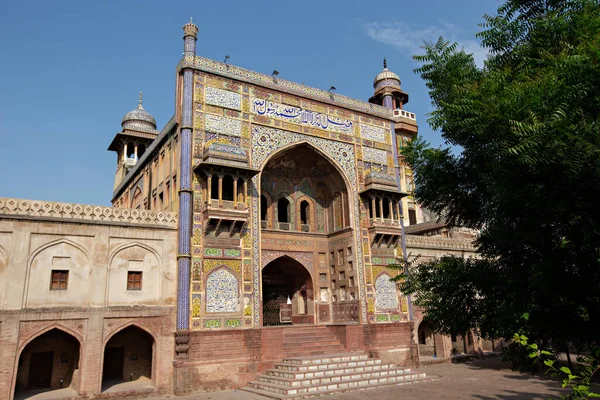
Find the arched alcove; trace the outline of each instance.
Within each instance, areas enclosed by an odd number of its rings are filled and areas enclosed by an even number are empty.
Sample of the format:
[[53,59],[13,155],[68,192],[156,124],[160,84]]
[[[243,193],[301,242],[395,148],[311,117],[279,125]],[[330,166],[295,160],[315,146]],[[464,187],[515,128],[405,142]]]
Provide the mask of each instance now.
[[103,354],[102,383],[102,391],[106,391],[118,385],[124,390],[137,390],[153,386],[154,353],[155,341],[152,335],[139,327],[134,325],[130,325],[120,330],[112,336],[105,345]]
[[[299,262],[288,256],[282,256],[268,263],[262,270],[263,326],[278,325],[286,323],[301,324],[314,323],[314,294],[312,278],[307,269]],[[281,309],[291,309],[290,321],[282,320]]]
[[20,392],[24,395],[29,391],[35,392],[56,390],[70,388],[74,395],[78,393],[80,382],[79,366],[80,360],[80,343],[78,339],[61,329],[53,328],[41,334],[27,344],[20,353],[15,388],[15,397],[20,397]]
[[206,313],[233,313],[240,311],[240,302],[239,283],[237,278],[228,268],[222,267],[211,272],[206,279]]

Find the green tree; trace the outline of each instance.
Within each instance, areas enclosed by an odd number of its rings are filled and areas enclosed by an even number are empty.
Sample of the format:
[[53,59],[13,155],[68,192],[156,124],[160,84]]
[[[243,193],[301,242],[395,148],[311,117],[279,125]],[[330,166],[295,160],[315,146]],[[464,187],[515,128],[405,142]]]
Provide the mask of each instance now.
[[531,340],[562,349],[568,346],[597,347],[600,342],[600,228],[600,4],[591,0],[509,0],[498,8],[496,15],[486,15],[479,38],[490,54],[482,69],[456,44],[440,38],[438,42],[424,44],[425,55],[413,56],[421,65],[416,71],[427,82],[434,109],[428,120],[432,127],[440,131],[448,148],[432,148],[422,140],[417,140],[403,151],[416,176],[415,197],[422,205],[447,219],[450,224],[478,228],[481,233],[477,243],[477,261],[450,257],[406,269],[403,290],[417,294],[415,303],[425,308],[429,319],[440,332],[465,332],[474,327],[480,329],[483,336],[512,337],[514,332],[526,332]]

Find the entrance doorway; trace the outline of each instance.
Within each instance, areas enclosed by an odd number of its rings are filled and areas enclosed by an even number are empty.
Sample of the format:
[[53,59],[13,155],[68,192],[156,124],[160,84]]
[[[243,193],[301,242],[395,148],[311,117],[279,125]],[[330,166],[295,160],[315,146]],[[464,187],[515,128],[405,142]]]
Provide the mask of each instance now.
[[54,352],[35,352],[31,354],[29,373],[28,389],[43,389],[51,387],[51,383],[53,368]]
[[15,389],[15,398],[27,397],[33,393],[70,388],[73,396],[77,394],[79,383],[79,376],[78,372],[80,352],[80,342],[70,334],[58,328],[54,328],[40,335],[27,344],[20,354],[19,359]]
[[153,350],[155,343],[154,338],[146,331],[136,326],[128,326],[112,336],[105,346],[103,363],[102,386],[102,391],[124,391],[144,389],[153,386]]
[[315,324],[313,286],[310,274],[302,264],[288,256],[284,256],[272,261],[263,268],[262,275],[263,326],[270,326],[296,324]]
[[123,379],[123,372],[125,347],[107,347],[105,351],[105,355],[103,369],[103,379],[117,380],[120,381]]

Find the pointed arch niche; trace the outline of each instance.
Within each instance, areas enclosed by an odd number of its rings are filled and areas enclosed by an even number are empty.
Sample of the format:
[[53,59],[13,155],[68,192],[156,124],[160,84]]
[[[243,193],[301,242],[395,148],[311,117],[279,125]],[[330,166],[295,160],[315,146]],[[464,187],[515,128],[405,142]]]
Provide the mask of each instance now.
[[302,143],[282,151],[271,158],[267,163],[262,171],[261,178],[261,193],[265,198],[264,202],[269,199],[277,199],[267,203],[273,210],[275,218],[275,225],[267,224],[277,230],[328,233],[333,233],[351,226],[349,197],[346,182],[336,167],[309,144]]

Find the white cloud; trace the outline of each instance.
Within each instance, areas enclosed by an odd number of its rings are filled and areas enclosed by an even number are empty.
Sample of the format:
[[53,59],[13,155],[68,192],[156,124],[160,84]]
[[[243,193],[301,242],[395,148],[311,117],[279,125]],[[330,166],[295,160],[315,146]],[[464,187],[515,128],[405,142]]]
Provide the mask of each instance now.
[[421,29],[414,29],[405,23],[397,21],[398,22],[371,22],[364,24],[366,34],[372,39],[381,43],[392,46],[408,56],[416,54],[423,54],[421,47],[425,41],[432,42],[436,42],[441,35],[447,40],[458,42],[464,49],[468,53],[472,53],[474,57],[476,64],[481,67],[487,55],[487,50],[481,47],[478,41],[471,39],[465,39],[460,36],[461,29],[455,25],[447,23],[442,23],[441,26],[432,26]]

